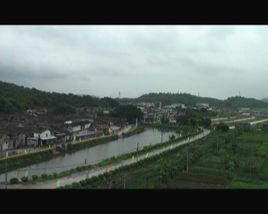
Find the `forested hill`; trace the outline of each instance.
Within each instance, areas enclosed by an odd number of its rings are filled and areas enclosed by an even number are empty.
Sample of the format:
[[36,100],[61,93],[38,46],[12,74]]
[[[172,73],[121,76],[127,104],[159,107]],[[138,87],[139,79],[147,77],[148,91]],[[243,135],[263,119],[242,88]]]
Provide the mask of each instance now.
[[268,103],[268,98],[263,98],[262,101]]
[[230,107],[235,108],[241,107],[258,108],[263,108],[268,107],[268,103],[264,102],[263,101],[252,98],[247,98],[243,97],[238,96],[234,97],[231,97],[225,100],[224,99],[224,104],[226,107]]
[[162,105],[167,105],[177,103],[182,103],[188,106],[194,105],[197,103],[208,103],[212,106],[220,106],[222,102],[223,101],[213,98],[202,97],[191,95],[192,94],[180,93],[148,93],[150,94],[145,94],[137,98],[132,100],[128,99],[122,99],[122,102],[150,102],[157,103],[162,102]]
[[104,98],[100,98],[92,96],[86,95],[81,96],[72,94],[57,93],[53,92],[52,93],[48,92],[41,91],[33,88],[27,88],[22,86],[18,86],[14,84],[2,82],[0,80],[0,112],[11,112],[25,110],[29,108],[42,107],[50,108],[54,109],[58,108],[69,109],[76,107],[97,106],[108,106],[113,107],[118,105],[118,102],[114,99],[106,97]]
[[263,102],[263,101],[252,98],[238,97],[231,97],[224,100],[221,100],[213,98],[195,96],[190,94],[182,93],[148,93],[150,94],[146,94],[134,99],[125,98],[121,99],[120,100],[121,103],[129,103],[150,102],[157,103],[162,102],[162,105],[167,105],[177,103],[182,103],[188,106],[192,106],[196,104],[197,103],[208,103],[213,107],[221,107],[238,108],[242,107],[257,108],[263,108],[268,107],[268,103]]

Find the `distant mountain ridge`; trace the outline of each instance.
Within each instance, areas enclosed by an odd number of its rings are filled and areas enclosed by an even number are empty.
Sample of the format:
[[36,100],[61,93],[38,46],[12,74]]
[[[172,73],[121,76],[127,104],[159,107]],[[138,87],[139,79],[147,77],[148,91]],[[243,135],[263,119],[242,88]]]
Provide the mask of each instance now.
[[0,81],[0,112],[6,112],[21,111],[30,108],[40,107],[53,108],[63,107],[68,109],[68,107],[88,107],[92,106],[113,107],[123,104],[145,102],[150,102],[157,103],[162,102],[162,105],[168,105],[176,103],[182,103],[188,106],[192,106],[198,103],[207,103],[213,107],[220,107],[237,108],[241,107],[260,108],[264,108],[268,107],[268,99],[259,100],[252,98],[238,97],[232,97],[222,100],[214,98],[197,96],[185,93],[148,93],[136,98],[120,98],[115,99],[107,97],[101,98],[89,95],[79,95],[51,92],[47,92],[14,84]]
[[216,99],[217,98],[201,97],[185,93],[148,93],[150,94],[145,94],[137,98],[132,99],[130,98],[123,98],[119,100],[119,102],[124,103],[129,103],[150,102],[157,103],[162,102],[162,105],[167,105],[177,103],[182,103],[186,105],[191,106],[195,105],[197,103],[208,103],[210,106],[215,107],[238,108],[242,107],[257,108],[263,108],[268,107],[268,103],[264,102],[264,101],[251,98],[242,97],[238,96],[234,97],[230,97],[224,100]]

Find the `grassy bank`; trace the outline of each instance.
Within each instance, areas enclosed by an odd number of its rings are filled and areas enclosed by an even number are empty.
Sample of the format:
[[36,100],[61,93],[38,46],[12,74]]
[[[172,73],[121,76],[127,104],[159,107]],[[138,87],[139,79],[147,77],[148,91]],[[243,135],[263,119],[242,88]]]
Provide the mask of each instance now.
[[[7,163],[7,167],[8,171],[10,171],[25,167],[30,165],[39,163],[50,160],[54,157],[61,155],[63,155],[66,153],[56,154],[58,155],[53,154],[52,149],[48,149],[38,152],[25,154],[8,158]],[[96,145],[102,144],[118,139],[118,135],[112,135],[114,136],[103,137],[96,139],[72,144],[71,150],[68,152],[75,152],[84,149],[92,147]],[[6,160],[2,159],[1,161],[0,159],[0,174],[5,173],[5,164]]]
[[[53,156],[52,150],[51,149],[47,149],[39,152],[26,154],[21,155],[8,158],[7,163],[7,167],[8,171],[11,171],[20,168],[26,167],[26,166],[38,163],[51,159]],[[7,160],[3,159],[1,160],[0,161],[0,174],[5,173],[6,169],[5,170],[6,166],[5,167],[6,161]]]
[[145,127],[143,126],[136,126],[138,127],[135,126],[131,128],[127,133],[123,133],[122,136],[125,137],[129,137],[133,135],[138,134],[144,131],[145,129]]
[[[51,175],[45,175],[38,176],[34,175],[33,178],[29,179],[29,182],[36,181],[42,181],[54,179],[64,177],[73,174],[73,173],[82,171],[89,170],[95,167],[100,167],[108,164],[117,163],[123,160],[125,160],[132,157],[137,155],[137,152],[133,152],[125,154],[119,156],[110,158],[102,161],[99,163],[95,165],[80,166],[63,172],[51,174]],[[138,152],[138,156],[149,152],[153,150],[163,148],[188,138],[193,136],[197,134],[196,132],[195,134],[193,134],[177,138],[173,140],[166,141],[166,142],[144,147],[143,149]],[[15,183],[16,183],[20,182],[17,179]],[[27,181],[28,183],[28,178]]]
[[73,144],[72,143],[71,152],[73,152],[81,150],[92,147],[94,146],[103,144],[111,141],[119,139],[117,135],[113,135],[111,136],[101,137],[96,139],[85,141]]

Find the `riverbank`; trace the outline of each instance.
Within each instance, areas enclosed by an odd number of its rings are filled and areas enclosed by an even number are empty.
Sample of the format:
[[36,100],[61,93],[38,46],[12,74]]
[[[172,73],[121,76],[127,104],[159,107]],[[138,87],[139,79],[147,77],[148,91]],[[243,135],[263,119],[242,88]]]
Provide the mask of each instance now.
[[127,132],[122,134],[122,137],[129,137],[133,135],[138,134],[144,131],[145,129],[145,127],[143,126],[134,126]]
[[[47,161],[55,157],[66,154],[66,152],[61,153],[57,154],[53,154],[53,152],[51,148],[47,148],[47,149],[40,151],[32,153],[24,154],[8,157],[7,160],[5,159],[1,159],[0,162],[0,174],[2,174],[6,172],[6,163],[7,161],[7,172],[11,171],[31,165]],[[72,144],[71,150],[68,152],[71,153],[87,148],[106,143],[118,139],[118,135],[111,135],[113,136],[108,136],[97,138],[91,140],[79,142]]]
[[[80,172],[73,173],[73,174],[65,177],[60,180],[56,179],[45,182],[33,184],[31,183],[24,184],[14,185],[9,186],[8,188],[56,188],[56,183],[60,182],[68,184],[72,183],[72,181],[77,179],[82,180],[88,178],[86,177],[91,177],[99,173],[103,173],[107,171],[111,171],[115,168],[122,167],[122,166],[131,164],[137,161],[138,161],[149,158],[156,155],[183,145],[196,140],[203,137],[207,134],[209,133],[209,131],[205,131],[205,132],[191,138],[180,141],[170,146],[170,145],[163,143],[161,144],[166,144],[164,148],[153,149],[153,146],[151,149],[152,151],[147,150],[148,152],[143,151],[139,151],[138,156],[138,157],[133,158],[133,155],[137,155],[135,153],[129,154],[128,155],[130,158],[119,161],[122,157],[123,156],[117,157],[117,158],[103,161],[97,165],[93,166],[88,166],[89,168],[84,167],[80,167]],[[115,164],[115,159],[119,160],[118,161],[117,160]]]
[[[67,153],[72,153],[85,149],[92,147],[110,142],[119,139],[118,135],[111,135],[107,136],[103,136],[99,137],[89,140],[80,142],[76,142],[72,143],[72,144],[69,151],[64,152],[57,154],[53,154],[53,152],[51,148],[47,148],[43,150],[25,154],[20,154],[15,156],[11,156],[7,158],[7,172],[11,171],[28,166],[34,164],[36,164],[47,161],[56,157],[65,155]],[[130,134],[123,137],[128,137],[133,135],[139,133],[145,129],[138,127],[135,126],[134,129],[131,129],[127,130]],[[2,174],[6,172],[6,159],[1,159],[0,162],[0,174]]]

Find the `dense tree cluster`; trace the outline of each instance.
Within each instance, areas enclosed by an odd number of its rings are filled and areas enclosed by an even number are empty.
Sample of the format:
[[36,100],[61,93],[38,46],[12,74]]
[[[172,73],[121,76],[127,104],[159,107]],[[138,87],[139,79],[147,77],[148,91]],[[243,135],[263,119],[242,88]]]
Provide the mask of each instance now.
[[116,117],[121,117],[125,118],[130,122],[135,122],[136,118],[141,119],[143,116],[143,114],[140,109],[139,110],[136,106],[130,105],[119,105],[111,112],[111,116]]
[[224,132],[228,132],[229,130],[229,126],[226,124],[221,122],[221,123],[218,124],[215,129],[218,131]]
[[178,119],[178,123],[179,123],[182,125],[198,126],[202,126],[206,128],[209,128],[211,124],[211,119],[209,118],[215,116],[216,113],[211,111],[208,111],[204,109],[200,110],[192,109],[187,109],[186,114]]

